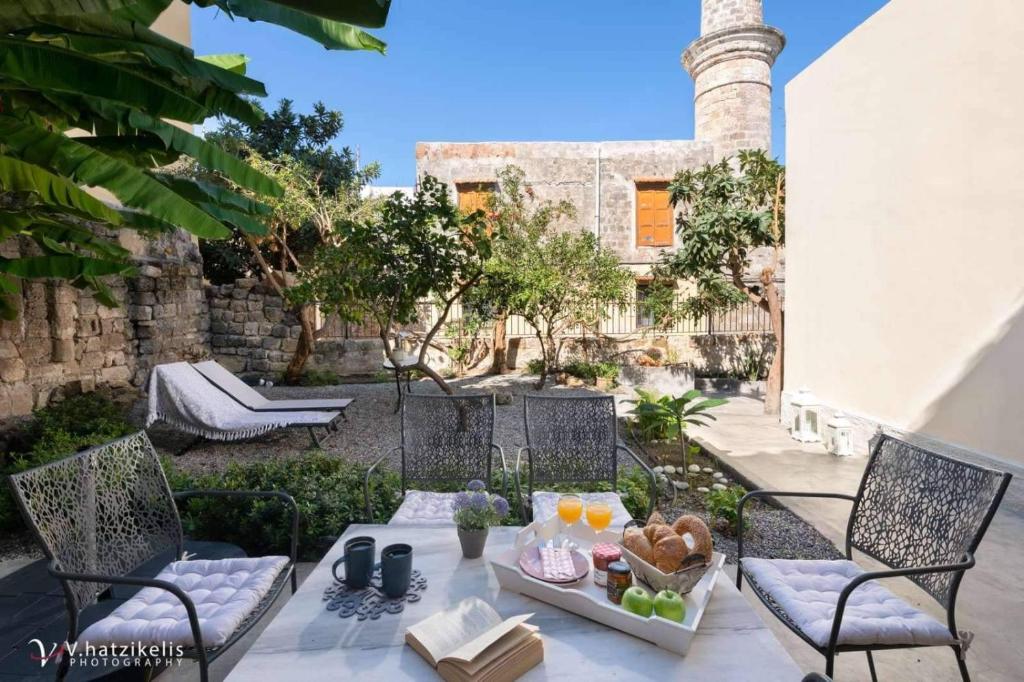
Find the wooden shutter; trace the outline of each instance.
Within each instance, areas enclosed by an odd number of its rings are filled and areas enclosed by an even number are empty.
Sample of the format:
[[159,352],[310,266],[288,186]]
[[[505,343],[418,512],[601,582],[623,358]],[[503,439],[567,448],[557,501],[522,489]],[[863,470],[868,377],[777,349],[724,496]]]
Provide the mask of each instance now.
[[669,196],[668,182],[662,181],[638,182],[636,186],[636,202],[637,212],[636,217],[637,247],[669,247],[673,245],[674,215]]
[[493,185],[489,183],[460,183],[457,185],[458,193],[458,202],[459,208],[462,212],[467,214],[479,210],[488,211],[489,196],[495,191]]

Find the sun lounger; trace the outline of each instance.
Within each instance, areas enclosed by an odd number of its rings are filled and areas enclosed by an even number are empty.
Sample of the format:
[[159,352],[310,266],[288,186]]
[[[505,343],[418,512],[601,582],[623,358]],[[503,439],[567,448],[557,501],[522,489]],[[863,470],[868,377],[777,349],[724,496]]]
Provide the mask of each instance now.
[[312,411],[344,411],[354,400],[348,398],[328,399],[269,400],[259,393],[217,362],[212,360],[192,364],[192,366],[210,382],[234,400],[248,409],[257,412]]

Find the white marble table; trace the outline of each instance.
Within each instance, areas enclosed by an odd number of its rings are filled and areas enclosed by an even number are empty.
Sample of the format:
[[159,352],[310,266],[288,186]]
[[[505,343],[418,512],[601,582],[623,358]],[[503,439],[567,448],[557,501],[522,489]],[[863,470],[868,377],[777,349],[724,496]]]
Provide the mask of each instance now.
[[[802,672],[728,578],[722,573],[687,657],[681,657],[636,638],[527,597],[500,590],[487,559],[512,545],[517,528],[492,528],[484,558],[463,560],[454,528],[421,528],[354,525],[332,548],[228,676],[227,682],[341,680],[440,680],[428,664],[404,644],[405,628],[474,594],[493,604],[503,617],[533,612],[531,623],[538,626],[544,641],[545,662],[528,673],[523,680],[575,680],[623,679],[743,681],[747,680],[800,681]],[[374,535],[378,550],[393,542],[408,542],[414,547],[414,566],[428,578],[428,587],[419,603],[408,604],[400,615],[383,614],[378,621],[346,619],[326,610],[321,594],[331,583],[331,565],[342,553],[343,541],[353,535]]]

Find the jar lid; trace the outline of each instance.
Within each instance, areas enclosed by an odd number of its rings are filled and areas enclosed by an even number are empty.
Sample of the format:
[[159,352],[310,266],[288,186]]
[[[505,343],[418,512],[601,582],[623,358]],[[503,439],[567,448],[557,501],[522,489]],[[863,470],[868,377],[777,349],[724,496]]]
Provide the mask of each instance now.
[[612,543],[597,543],[592,548],[592,557],[596,560],[603,560],[606,562],[613,562],[621,559],[621,551],[618,546]]
[[608,565],[608,573],[629,573],[631,569],[627,563],[622,561],[614,561]]

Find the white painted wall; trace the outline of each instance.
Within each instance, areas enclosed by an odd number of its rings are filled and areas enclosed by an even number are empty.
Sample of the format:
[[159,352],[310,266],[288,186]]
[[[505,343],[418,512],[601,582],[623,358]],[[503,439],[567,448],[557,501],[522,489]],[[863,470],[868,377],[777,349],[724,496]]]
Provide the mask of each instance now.
[[786,89],[788,185],[786,391],[808,385],[827,405],[1024,465],[1024,28],[1024,3],[1019,0],[893,0],[793,80]]

